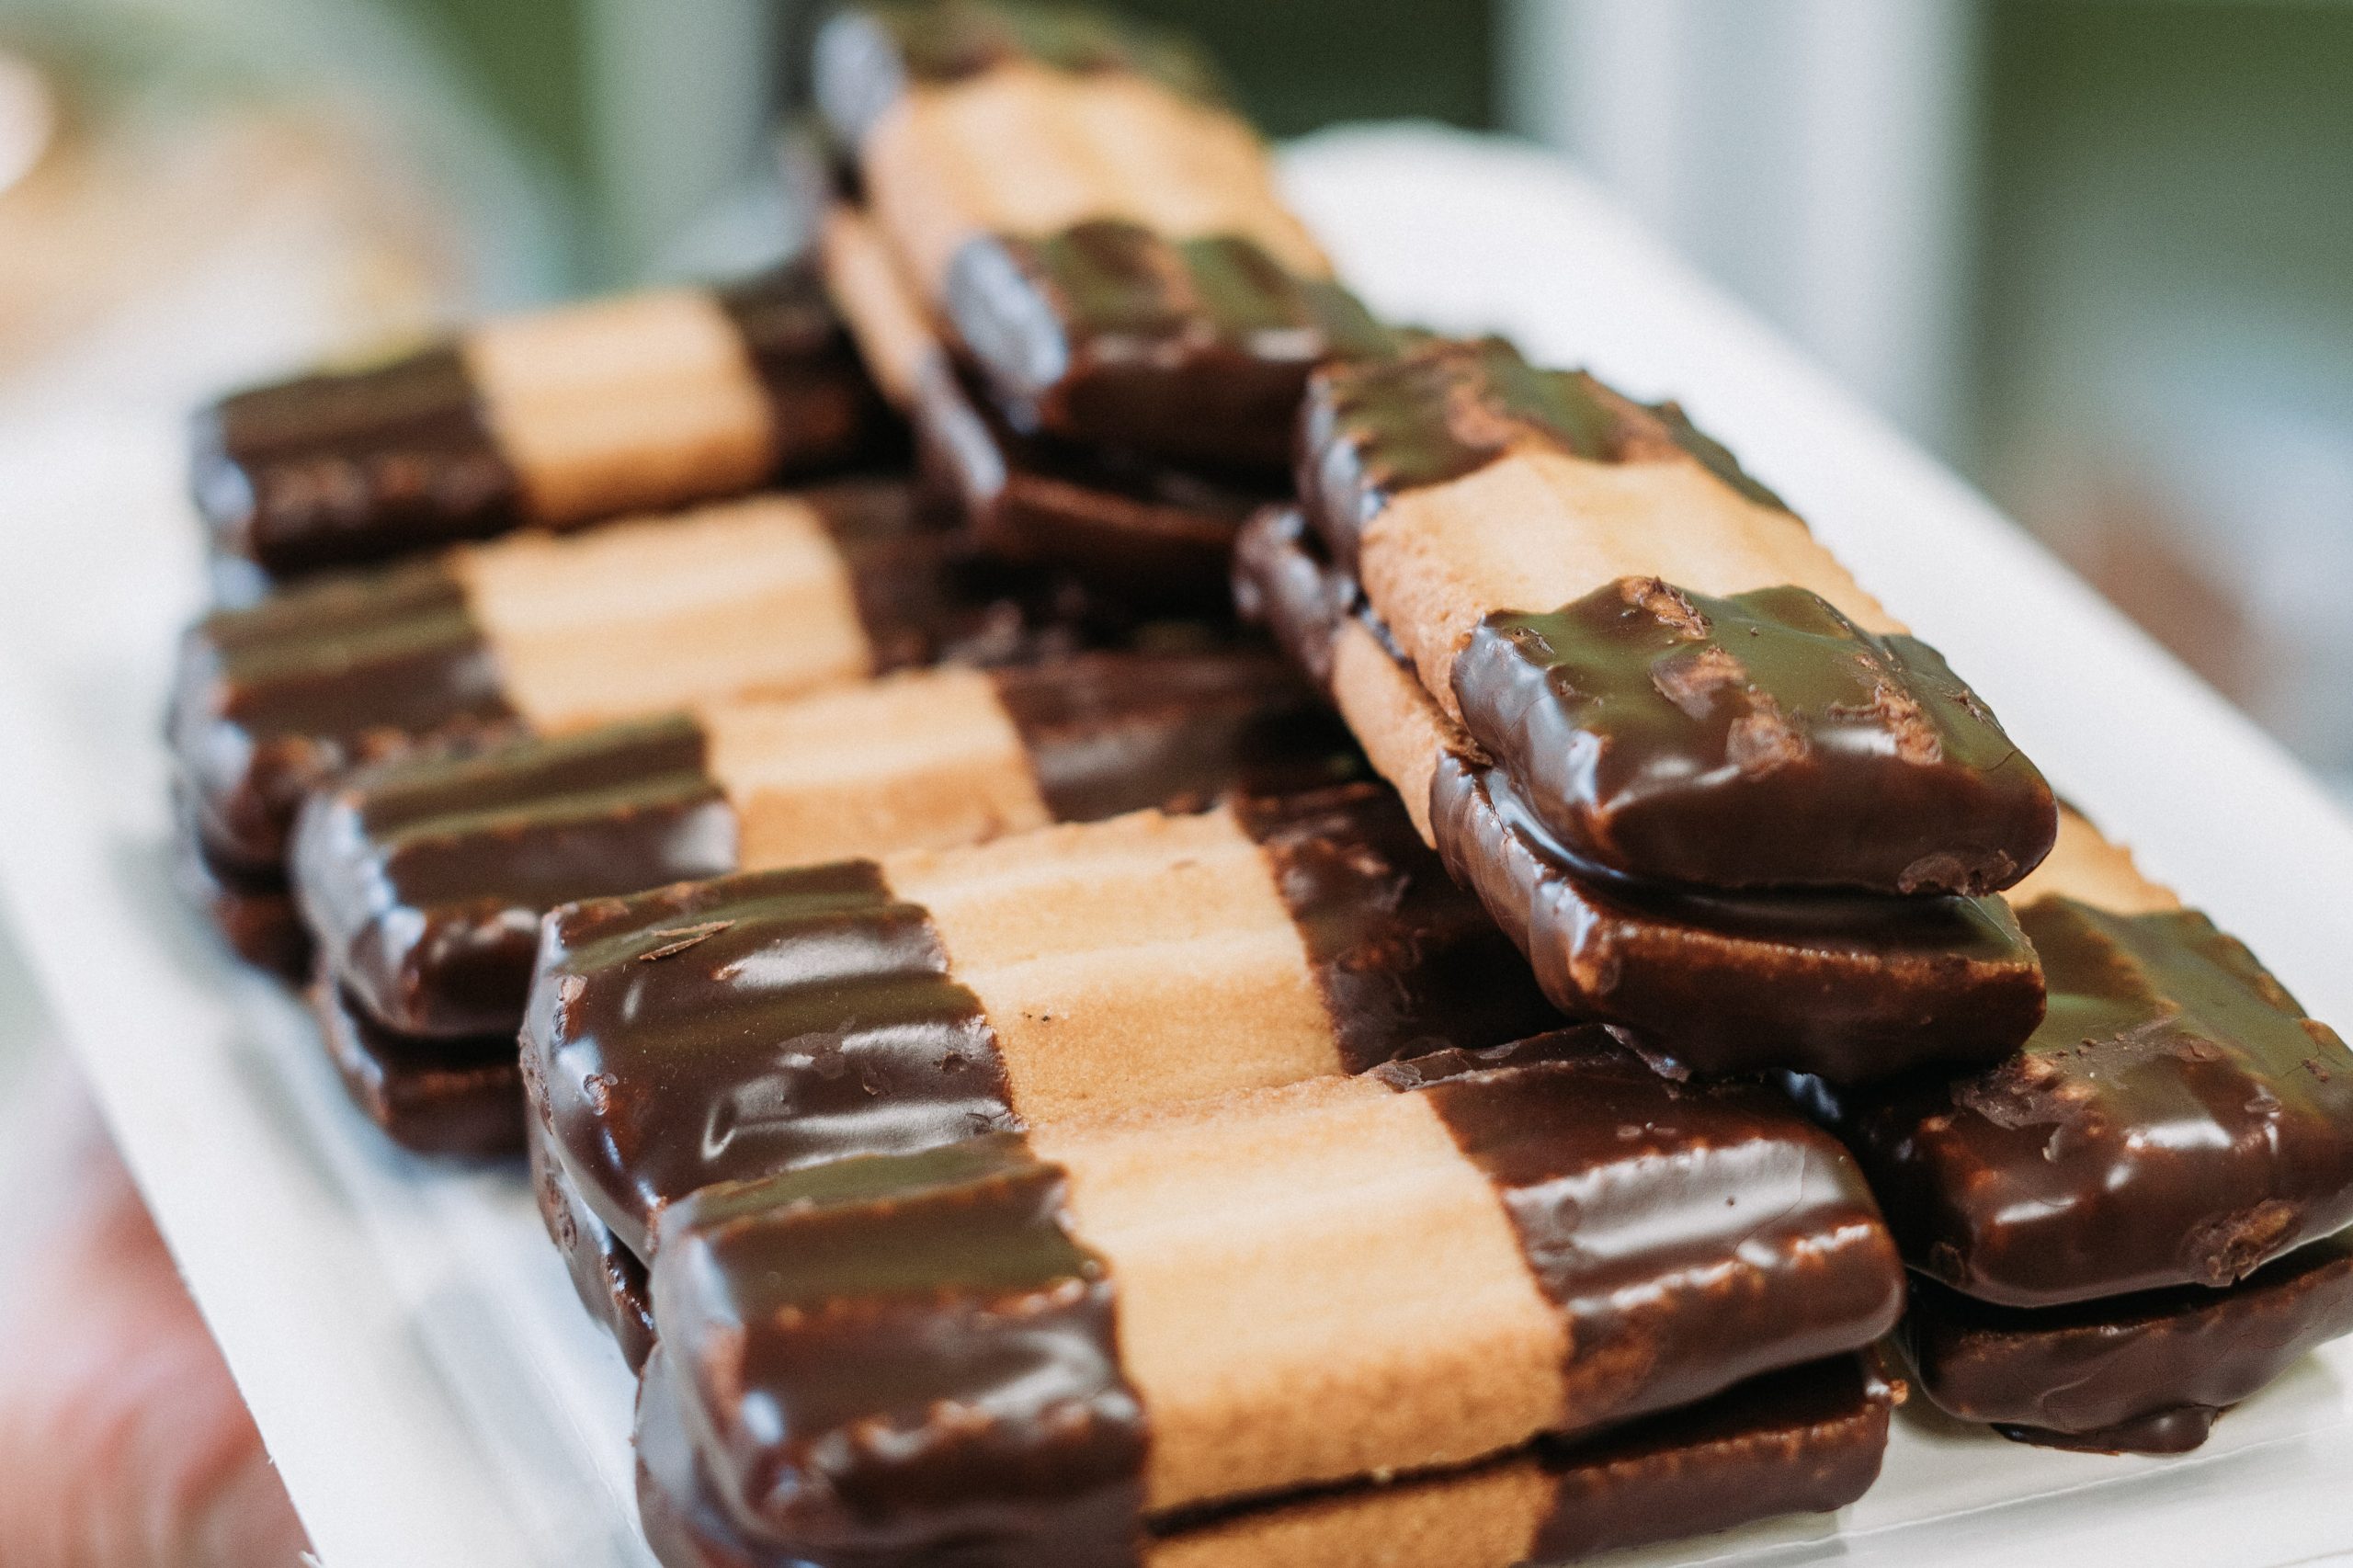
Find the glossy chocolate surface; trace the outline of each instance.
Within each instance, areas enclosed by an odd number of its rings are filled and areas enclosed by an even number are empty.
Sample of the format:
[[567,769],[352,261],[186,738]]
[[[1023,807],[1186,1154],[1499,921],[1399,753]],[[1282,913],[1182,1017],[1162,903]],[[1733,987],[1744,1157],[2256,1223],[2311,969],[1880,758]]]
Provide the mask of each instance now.
[[256,562],[273,575],[290,575],[329,566],[358,564],[507,530],[523,520],[519,478],[494,444],[456,347],[445,344],[370,370],[314,375],[232,394],[198,415],[193,428],[191,489],[216,551]]
[[262,870],[280,865],[294,814],[304,793],[355,763],[402,749],[421,734],[458,727],[485,728],[513,722],[490,653],[468,611],[462,588],[441,562],[430,562],[303,583],[245,609],[217,612],[199,620],[183,641],[169,728],[176,761],[206,843],[217,859]]
[[1761,1085],[1681,1085],[1662,1077],[1603,1029],[1586,1026],[1510,1047],[1508,1065],[1458,1052],[1377,1070],[1397,1088],[1425,1094],[1465,1155],[1495,1184],[1537,1282],[1568,1321],[1570,1351],[1564,1369],[1569,1430],[1584,1430],[1699,1400],[1754,1375],[1868,1345],[1895,1324],[1904,1303],[1904,1269],[1862,1176],[1847,1153]]
[[1014,1125],[1001,1061],[977,998],[951,979],[938,934],[923,909],[893,899],[872,861],[756,873],[567,906],[550,915],[521,1037],[532,1091],[557,1157],[588,1204],[631,1250],[648,1256],[654,1222],[665,1206],[713,1182],[760,1176],[850,1154],[926,1148]]
[[1716,888],[1839,886],[1895,894],[1992,892],[2018,880],[2045,856],[2056,833],[2056,801],[2044,778],[1932,648],[1910,637],[1870,635],[1810,591],[1782,586],[1714,599],[1643,578],[1620,580],[1553,612],[1490,614],[1454,662],[1452,683],[1464,727],[1516,783],[1532,818],[1580,860],[1643,881]]
[[705,738],[691,717],[676,715],[550,738],[522,738],[469,755],[411,756],[363,770],[313,796],[299,822],[291,858],[304,914],[350,997],[388,1028],[411,1035],[510,1034],[518,1024],[538,948],[540,915],[560,903],[725,874],[738,863],[734,812],[704,768]]
[[2069,1446],[2127,1451],[2175,1452],[2201,1441],[2213,1415],[2258,1392],[2315,1346],[2353,1331],[2353,1237],[2338,1236],[2300,1248],[2225,1290],[2189,1286],[2055,1308],[2026,1309],[1992,1306],[1930,1281],[1917,1284],[1900,1337],[1925,1394],[1941,1409],[1962,1419],[1993,1423],[2027,1441],[2061,1437]]
[[1420,840],[1392,790],[1379,782],[1364,782],[1301,795],[1237,801],[1234,812],[1244,830],[1263,847],[1287,908],[1299,926],[1344,1069],[1350,1072],[1448,1047],[1482,1048],[1551,1028],[1559,1021],[1504,936]]
[[176,784],[170,862],[174,889],[186,903],[205,915],[235,956],[291,983],[301,984],[312,971],[313,944],[282,875],[250,873],[214,863],[200,840],[185,788]]
[[996,670],[991,678],[1019,735],[1048,808],[1058,822],[1095,821],[1153,806],[1174,812],[1202,811],[1232,790],[1265,795],[1316,788],[1361,776],[1364,767],[1351,739],[1310,689],[1279,660],[1254,653],[1142,654],[1097,653]]
[[559,1162],[549,1155],[540,1123],[533,1117],[526,1129],[534,1196],[549,1236],[564,1260],[577,1297],[593,1320],[606,1327],[632,1372],[642,1369],[655,1342],[649,1278],[643,1260],[620,1242],[582,1199]]
[[1226,610],[1226,562],[1239,526],[1270,487],[1206,476],[1039,434],[1018,435],[974,392],[946,355],[934,355],[920,370],[913,413],[919,459],[928,484],[949,499],[977,544],[1001,557],[1063,567],[1107,591],[1146,607],[1219,614]]
[[1504,339],[1396,338],[1388,355],[1366,355],[1322,368],[1312,380],[1300,426],[1297,489],[1308,517],[1337,561],[1353,571],[1358,532],[1400,492],[1460,479],[1516,449],[1550,450],[1597,461],[1655,461],[1688,454],[1760,506],[1781,506],[1779,499],[1744,472],[1727,449],[1696,429],[1678,405],[1636,403],[1584,371],[1538,369]]
[[[1997,1062],[2024,1040],[2042,1016],[2040,965],[2006,908],[1998,900],[1886,899],[1853,893],[1709,894],[1641,887],[1561,857],[1520,806],[1508,779],[1475,754],[1441,756],[1431,783],[1430,820],[1438,848],[1454,880],[1475,892],[1493,919],[1529,956],[1543,991],[1563,1011],[1636,1029],[1648,1053],[1694,1072],[1741,1073],[1795,1063],[1844,1083],[1884,1076],[1935,1062]],[[1352,618],[1387,643],[1349,577],[1332,565],[1297,512],[1268,510],[1245,528],[1236,556],[1236,600],[1246,619],[1266,623],[1292,659],[1327,682],[1334,640]]]
[[1332,357],[1381,352],[1390,338],[1347,290],[1330,281],[1295,277],[1250,240],[1233,236],[1173,240],[1129,222],[1105,218],[1048,236],[982,236],[968,243],[950,263],[939,308],[1015,424],[1095,445],[1182,460],[1279,472],[1290,456],[1293,426],[1311,369]]
[[1031,1158],[1018,1135],[1000,1134],[917,1154],[844,1161],[699,1192],[665,1216],[654,1277],[656,1312],[683,1421],[722,1508],[758,1545],[821,1563],[1119,1564],[1131,1560],[1142,1501],[1146,1418],[1118,1362],[1113,1288],[1105,1266],[1064,1230],[1063,1171]]
[[389,1032],[352,1006],[331,982],[313,983],[309,995],[325,1048],[355,1105],[398,1144],[422,1154],[509,1157],[524,1150],[524,1101],[518,1064],[512,1040],[500,1035],[468,1040],[407,1039]]
[[823,28],[814,46],[814,92],[828,130],[842,142],[854,148],[911,83],[950,83],[1013,63],[1031,63],[1075,73],[1122,71],[1146,77],[1188,97],[1214,101],[1222,96],[1215,68],[1189,40],[1177,33],[1108,13],[1072,6],[952,0],[948,3],[883,3],[844,6]]
[[771,478],[780,481],[801,478],[895,455],[904,446],[904,431],[868,376],[846,325],[834,309],[813,256],[803,256],[767,273],[714,290],[714,299],[739,333],[767,402],[774,456]]
[[2353,1222],[2353,1055],[2331,1028],[2309,1018],[2245,947],[2193,911],[2122,916],[2052,896],[2021,909],[2020,923],[2040,954],[2052,998],[2047,1020],[2018,1055],[1972,1076],[1925,1075],[1884,1087],[1846,1091],[1808,1080],[1795,1086],[1862,1160],[1912,1267],[1982,1300],[2030,1308],[2178,1285],[2227,1286],[2283,1252]]

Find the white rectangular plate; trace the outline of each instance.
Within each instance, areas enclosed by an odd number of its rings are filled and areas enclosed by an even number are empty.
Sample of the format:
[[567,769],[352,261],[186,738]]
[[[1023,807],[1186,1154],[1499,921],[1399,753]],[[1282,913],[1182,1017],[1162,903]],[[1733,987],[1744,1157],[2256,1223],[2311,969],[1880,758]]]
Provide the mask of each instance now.
[[[578,1308],[517,1173],[431,1165],[391,1152],[344,1103],[304,1019],[278,990],[229,962],[169,892],[161,718],[175,631],[199,604],[197,528],[181,496],[181,433],[144,425],[10,431],[0,443],[0,871],[28,956],[228,1356],[328,1568],[647,1564],[630,1503],[629,1378]],[[1865,583],[1948,653],[2063,790],[2257,950],[2319,1017],[2353,1020],[2353,833],[2293,764],[1954,479],[1856,405],[1553,160],[1506,144],[1423,129],[1372,129],[1322,137],[1287,154],[1291,192],[1352,278],[1384,313],[1452,330],[1503,330],[1542,360],[1587,364],[1644,396],[1673,393],[1814,524]],[[2029,1449],[1908,1410],[1874,1492],[1836,1519],[1798,1519],[1640,1556],[1643,1562],[1901,1564],[2074,1564],[2094,1551],[2149,1567],[2288,1562],[2353,1546],[2353,1512],[2338,1501],[2353,1449],[2353,1346],[2337,1346],[2221,1423],[2208,1448],[2182,1460],[2120,1460]]]

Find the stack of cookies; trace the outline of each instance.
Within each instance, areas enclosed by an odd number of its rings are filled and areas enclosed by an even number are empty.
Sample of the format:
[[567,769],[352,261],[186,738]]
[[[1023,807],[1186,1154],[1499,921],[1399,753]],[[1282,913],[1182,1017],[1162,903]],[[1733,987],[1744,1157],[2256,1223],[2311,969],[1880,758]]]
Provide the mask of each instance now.
[[1184,40],[1092,14],[942,0],[846,8],[818,36],[813,255],[747,285],[658,292],[483,325],[393,366],[236,394],[200,423],[196,488],[233,604],[190,631],[171,724],[190,881],[247,956],[301,976],[355,1104],[413,1150],[522,1160],[583,1301],[639,1372],[640,1503],[650,1541],[671,1568],[1057,1562],[1246,1568],[1361,1562],[1509,1568],[1848,1504],[1874,1480],[1901,1389],[1879,1347],[1900,1345],[1930,1401],[2030,1442],[2176,1450],[2352,1315],[2353,1058],[2247,955],[2064,807],[1966,682],[1857,585],[1790,509],[1682,415],[1517,354],[1376,323],[1279,197],[1266,151]]

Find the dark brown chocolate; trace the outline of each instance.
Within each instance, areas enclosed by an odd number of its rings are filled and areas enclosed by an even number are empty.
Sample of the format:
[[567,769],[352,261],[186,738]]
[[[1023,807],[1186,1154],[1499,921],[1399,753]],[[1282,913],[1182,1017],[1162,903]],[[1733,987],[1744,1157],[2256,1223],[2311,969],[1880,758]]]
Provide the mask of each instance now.
[[386,1028],[409,1035],[464,1036],[514,1032],[538,950],[540,915],[560,903],[725,874],[737,865],[735,814],[704,767],[705,738],[691,717],[676,715],[545,739],[525,738],[467,755],[413,757],[359,771],[313,796],[299,822],[291,856],[304,916],[346,992]]
[[919,372],[913,415],[921,466],[930,487],[947,497],[977,544],[997,556],[1062,567],[1130,603],[1158,608],[1222,614],[1226,608],[1226,568],[1235,532],[1268,488],[1207,477],[1041,435],[1018,435],[967,387],[967,380],[944,354],[928,358]]
[[1386,355],[1365,354],[1321,368],[1311,383],[1300,425],[1297,486],[1306,515],[1339,564],[1353,573],[1358,535],[1395,494],[1466,476],[1515,449],[1545,449],[1597,461],[1654,461],[1687,453],[1757,504],[1780,508],[1780,500],[1744,471],[1728,449],[1699,431],[1677,403],[1638,404],[1585,371],[1538,369],[1502,338],[1456,339],[1400,335]]
[[758,276],[714,289],[714,299],[739,334],[767,403],[773,458],[770,481],[798,480],[899,457],[905,448],[905,431],[869,377],[846,324],[835,311],[813,256],[803,256]]
[[1286,907],[1298,926],[1331,1024],[1343,1070],[1352,1072],[1441,1049],[1483,1047],[1547,1029],[1560,1021],[1502,934],[1446,875],[1385,785],[1367,782],[1307,794],[1237,801],[1237,820],[1266,854]]
[[309,995],[326,1051],[354,1104],[394,1142],[420,1154],[507,1157],[523,1148],[523,1099],[518,1060],[511,1039],[496,1036],[469,1040],[404,1039],[382,1028],[353,1006],[331,982],[313,982]]
[[2120,916],[2069,899],[2046,896],[2020,910],[2020,923],[2040,955],[2050,992],[2050,1015],[2018,1054],[1972,1076],[1923,1075],[1884,1087],[1850,1090],[1801,1079],[1796,1090],[1857,1152],[1913,1267],[1973,1297],[2018,1307],[2043,1307],[2177,1285],[2228,1286],[2272,1258],[2353,1222],[2353,1055],[2332,1029],[2308,1017],[2244,946],[2193,911]]
[[970,240],[950,263],[940,306],[958,340],[980,368],[997,403],[1016,423],[1085,443],[1185,461],[1279,472],[1290,453],[1293,426],[1311,370],[1327,358],[1382,352],[1390,336],[1343,286],[1291,274],[1254,242],[1236,236],[1173,240],[1129,222],[1103,218],[1043,237],[989,235]]
[[246,872],[214,863],[200,840],[184,787],[175,787],[171,856],[172,881],[181,898],[206,915],[237,957],[293,984],[303,983],[313,968],[313,943],[283,876]]
[[655,1343],[649,1278],[643,1261],[621,1243],[585,1202],[559,1163],[550,1156],[534,1119],[527,1140],[534,1194],[545,1228],[565,1263],[578,1298],[591,1317],[607,1329],[631,1371],[642,1369]]
[[1519,1043],[1502,1062],[1458,1052],[1378,1069],[1398,1089],[1425,1094],[1465,1155],[1495,1184],[1535,1278],[1568,1323],[1567,1407],[1580,1430],[1688,1403],[1768,1370],[1857,1348],[1893,1327],[1904,1305],[1904,1269],[1859,1170],[1836,1141],[1802,1127],[1772,1091],[1755,1084],[1678,1085],[1662,1077],[1603,1030],[1586,1026]]
[[355,763],[403,749],[420,735],[457,728],[490,729],[515,723],[487,647],[470,616],[462,586],[440,562],[429,562],[305,583],[245,609],[215,613],[197,623],[183,642],[170,722],[171,744],[204,841],[218,859],[262,872],[282,866],[286,835],[304,793]]
[[853,1153],[926,1148],[1014,1125],[1002,1065],[977,997],[949,977],[946,955],[926,913],[892,898],[872,861],[752,874],[567,906],[551,915],[521,1037],[538,1115],[583,1199],[634,1253],[649,1256],[652,1227],[665,1206],[715,1182],[765,1176]]
[[521,522],[523,503],[518,476],[493,441],[456,346],[446,343],[375,369],[318,374],[232,394],[197,415],[193,432],[192,490],[216,551],[257,562],[273,575],[291,575],[330,566],[358,564],[507,530]]
[[[1544,992],[1562,1011],[1633,1028],[1653,1056],[1699,1073],[1733,1074],[1794,1064],[1845,1083],[1886,1076],[1927,1063],[1998,1062],[2029,1035],[2042,1015],[2040,965],[2000,900],[1895,899],[1841,893],[1714,894],[1643,887],[1561,858],[1521,808],[1509,780],[1472,749],[1438,757],[1428,802],[1433,835],[1449,870],[1529,958]],[[1270,509],[1251,520],[1236,550],[1236,599],[1245,619],[1266,623],[1292,659],[1327,684],[1334,642],[1351,619],[1390,646],[1351,580],[1329,562],[1297,511]]]
[[908,1156],[843,1160],[763,1180],[706,1187],[665,1217],[654,1290],[665,1358],[692,1410],[688,1427],[717,1502],[754,1541],[818,1562],[941,1562],[983,1564],[1117,1564],[1131,1560],[1142,1504],[1146,1418],[1119,1364],[1112,1285],[1104,1264],[1064,1230],[1063,1172],[1031,1158],[1018,1135],[1000,1134]]
[[1900,1337],[1924,1393],[1940,1408],[1961,1419],[1991,1423],[2019,1440],[2109,1451],[2178,1452],[2201,1443],[2214,1416],[2262,1390],[2313,1347],[2353,1331],[2353,1237],[2339,1236],[2301,1247],[2224,1290],[2191,1286],[2054,1308],[1995,1307],[1928,1280],[1916,1284]]
[[1649,579],[1621,579],[1553,612],[1490,614],[1453,663],[1452,685],[1464,727],[1515,783],[1529,816],[1565,851],[1592,865],[1644,881],[1727,889],[1839,887],[1889,893],[1984,895],[2013,883],[2044,858],[2056,834],[2056,801],[2046,781],[1936,651],[1915,638],[1868,634],[1813,592],[1787,586],[1711,599]]

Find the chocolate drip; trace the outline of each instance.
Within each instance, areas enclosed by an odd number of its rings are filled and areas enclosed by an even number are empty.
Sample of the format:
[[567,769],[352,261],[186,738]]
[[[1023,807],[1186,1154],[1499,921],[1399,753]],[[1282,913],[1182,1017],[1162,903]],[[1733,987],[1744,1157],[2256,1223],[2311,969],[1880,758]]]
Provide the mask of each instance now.
[[1381,352],[1390,339],[1361,305],[1338,284],[1292,275],[1253,242],[1237,236],[1172,240],[1130,222],[1104,218],[1046,237],[982,236],[957,252],[943,287],[942,311],[1014,419],[1083,442],[1183,460],[1279,471],[1289,456],[1291,432],[1311,369],[1333,356]]
[[705,770],[703,733],[689,716],[676,715],[548,739],[523,739],[473,755],[405,758],[362,772],[313,800],[298,828],[293,856],[305,915],[353,998],[387,1027],[411,1035],[512,1034],[529,993],[541,914],[559,903],[724,874],[736,867],[737,830],[733,810]]
[[665,1216],[654,1286],[666,1370],[646,1396],[678,1402],[643,1426],[684,1416],[718,1506],[755,1547],[817,1563],[953,1561],[978,1568],[1111,1568],[1133,1562],[1142,1494],[1146,1418],[1120,1366],[1108,1270],[1065,1231],[1063,1172],[1032,1158],[1018,1135],[1000,1134],[915,1155],[835,1163],[776,1177],[703,1189]]
[[2353,1221],[2353,1056],[2332,1029],[2308,1017],[2244,947],[2194,911],[2120,916],[2069,899],[2049,896],[2023,908],[2019,922],[2040,955],[2050,992],[2050,1015],[2019,1053],[1985,1072],[1852,1092],[1802,1079],[1794,1086],[1863,1161],[1912,1266],[1974,1297],[2015,1306],[2040,1307],[2180,1284],[2227,1286],[2271,1258]]
[[1889,893],[1988,893],[2015,882],[2045,856],[2056,833],[2056,804],[2048,784],[1934,649],[1912,638],[1865,633],[1814,593],[1785,586],[1711,599],[1646,578],[1626,578],[1551,613],[1495,613],[1478,625],[1453,665],[1452,684],[1465,728],[1518,785],[1527,808],[1554,839],[1582,859],[1633,878],[1708,887],[1840,885]]
[[584,1199],[631,1249],[645,1256],[654,1222],[666,1207],[710,1183],[771,1174],[850,1154],[925,1148],[1013,1125],[1003,1066],[978,999],[950,978],[938,935],[922,908],[897,901],[870,860],[753,874],[568,906],[550,915],[521,1038],[545,1132]]
[[1537,1283],[1568,1320],[1567,1430],[1579,1430],[1699,1400],[1749,1376],[1868,1345],[1894,1324],[1904,1306],[1904,1270],[1860,1174],[1846,1153],[1757,1085],[1675,1085],[1596,1028],[1559,1033],[1541,1042],[1551,1060],[1503,1067],[1460,1056],[1380,1070],[1393,1087],[1426,1095],[1463,1153],[1495,1185]]
[[2353,1237],[2339,1236],[2301,1247],[2226,1290],[2190,1286],[2053,1308],[2018,1309],[1983,1303],[1931,1281],[1917,1282],[1900,1337],[1924,1392],[1938,1407],[1961,1419],[1994,1423],[2022,1440],[2116,1451],[2178,1452],[2202,1442],[2212,1416],[2260,1391],[2316,1346],[2353,1331]]
[[282,865],[287,834],[303,794],[355,763],[402,749],[417,734],[457,725],[490,726],[512,721],[491,656],[468,611],[462,586],[437,562],[306,583],[246,609],[219,612],[200,620],[183,642],[170,727],[177,764],[193,797],[204,838],[217,858],[263,870]]
[[192,491],[218,551],[256,562],[273,575],[290,575],[330,566],[358,564],[504,531],[522,519],[518,477],[494,444],[457,348],[446,343],[372,370],[318,375],[233,393],[198,415],[193,430]]
[[1999,898],[1893,899],[1837,892],[1725,895],[1640,886],[1577,866],[1546,846],[1500,770],[1452,754],[1441,756],[1431,783],[1431,824],[1445,863],[1532,961],[1539,984],[1562,1010],[1632,1027],[1654,1053],[1686,1069],[1716,1074],[1797,1064],[1842,1084],[1884,1078],[1928,1064],[1995,1062],[2011,1053],[2043,1017],[2043,979],[2033,948]]
[[465,1040],[405,1038],[386,1030],[355,1008],[332,981],[322,978],[310,987],[310,1001],[328,1053],[354,1103],[397,1143],[416,1153],[438,1155],[506,1156],[523,1148],[523,1095],[514,1041],[504,1035]]
[[775,459],[772,475],[779,480],[801,477],[895,455],[904,435],[865,371],[847,328],[832,306],[813,256],[803,256],[760,276],[718,289],[714,300],[741,334],[752,367],[768,401]]
[[1215,68],[1189,40],[1176,32],[1099,12],[1074,8],[995,5],[953,0],[948,4],[872,4],[845,8],[829,20],[814,42],[816,103],[833,134],[849,146],[857,146],[913,83],[951,83],[1014,63],[1032,63],[1074,73],[1127,72],[1147,78],[1183,95],[1213,103],[1223,97]]
[[1094,654],[995,672],[995,690],[1021,739],[1049,810],[1059,822],[1095,821],[1153,806],[1177,812],[1203,810],[1232,790],[1273,794],[1326,785],[1358,774],[1361,764],[1346,732],[1279,662],[1255,654]]
[[1303,941],[1346,1072],[1452,1046],[1481,1046],[1537,1032],[1559,1022],[1511,947],[1472,899],[1449,881],[1385,785],[1366,782],[1288,797],[1241,800],[1234,805],[1239,824],[1262,847]]
[[1358,534],[1396,494],[1463,477],[1515,450],[1548,450],[1599,462],[1659,461],[1684,455],[1696,460],[1748,499],[1779,509],[1779,499],[1744,472],[1727,449],[1697,429],[1677,403],[1638,404],[1585,371],[1537,369],[1506,339],[1400,338],[1387,356],[1364,355],[1320,369],[1310,384],[1300,426],[1298,490],[1311,520],[1338,562],[1353,572]]
[[978,396],[946,355],[934,355],[919,370],[914,411],[918,453],[928,484],[949,499],[977,545],[1005,558],[1065,567],[1088,583],[1139,605],[1222,615],[1228,556],[1241,522],[1265,497],[1263,486],[1237,483],[1045,436],[1017,434]]
[[534,1196],[550,1237],[563,1258],[578,1299],[590,1316],[607,1328],[632,1372],[642,1369],[655,1341],[648,1272],[642,1260],[621,1243],[586,1204],[559,1162],[551,1153],[535,1119],[526,1131]]

